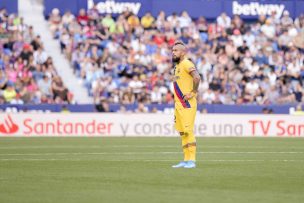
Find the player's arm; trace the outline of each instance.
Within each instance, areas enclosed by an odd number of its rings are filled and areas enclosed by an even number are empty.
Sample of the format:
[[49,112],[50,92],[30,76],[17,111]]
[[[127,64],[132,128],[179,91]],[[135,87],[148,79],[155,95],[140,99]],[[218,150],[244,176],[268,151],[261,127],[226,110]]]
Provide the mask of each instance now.
[[184,99],[187,100],[191,99],[191,98],[196,96],[198,91],[198,89],[200,82],[200,76],[197,70],[193,67],[194,68],[190,68],[189,73],[192,76],[193,80],[193,86],[192,91],[184,96]]
[[194,68],[190,71],[190,73],[193,78],[193,87],[192,92],[196,94],[198,91],[198,89],[200,82],[201,79],[199,74],[197,70]]

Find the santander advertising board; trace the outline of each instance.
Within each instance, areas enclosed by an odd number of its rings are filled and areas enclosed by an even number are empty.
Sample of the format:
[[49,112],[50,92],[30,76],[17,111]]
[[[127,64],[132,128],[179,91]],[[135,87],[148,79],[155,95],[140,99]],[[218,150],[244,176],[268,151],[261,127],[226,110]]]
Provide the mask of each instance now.
[[[179,136],[175,130],[174,125],[174,118],[173,114],[131,114],[110,113],[106,114],[94,113],[72,113],[68,114],[52,113],[28,113],[6,114],[0,113],[0,136],[22,136],[26,137],[35,136],[84,136],[88,137],[95,136],[125,136],[129,137],[134,136],[150,137],[157,136]],[[280,115],[263,115],[241,114],[202,114],[198,113],[196,119],[194,130],[195,135],[199,137],[304,137],[304,116]]]
[[[111,128],[114,123],[98,121],[95,119],[75,121],[75,119],[71,120],[62,119],[60,115],[58,118],[52,119],[38,119],[33,118],[32,113],[27,117],[20,119],[20,114],[15,114],[14,117],[19,117],[13,119],[11,115],[7,115],[2,117],[0,125],[0,133],[8,135],[16,134],[25,135],[60,135],[68,136],[69,135],[106,135],[111,134]],[[35,117],[40,117],[40,114]]]

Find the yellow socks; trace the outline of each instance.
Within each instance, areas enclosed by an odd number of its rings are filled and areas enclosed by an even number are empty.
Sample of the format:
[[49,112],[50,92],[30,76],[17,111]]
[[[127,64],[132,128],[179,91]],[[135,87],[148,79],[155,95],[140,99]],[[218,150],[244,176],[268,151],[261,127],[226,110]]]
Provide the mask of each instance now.
[[184,155],[184,161],[190,161],[188,160],[195,161],[196,159],[196,141],[195,137],[193,133],[189,133],[188,135],[183,135],[182,138],[182,144]]
[[189,160],[194,161],[196,161],[196,143],[189,143],[188,146]]

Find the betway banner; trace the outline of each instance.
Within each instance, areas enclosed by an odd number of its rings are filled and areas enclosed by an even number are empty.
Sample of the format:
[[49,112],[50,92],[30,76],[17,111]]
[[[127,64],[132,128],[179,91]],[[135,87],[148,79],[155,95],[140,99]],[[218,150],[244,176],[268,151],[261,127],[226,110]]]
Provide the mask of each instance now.
[[88,9],[92,8],[95,3],[100,13],[106,13],[117,14],[121,13],[125,10],[129,10],[137,15],[142,16],[148,11],[155,15],[156,15],[163,10],[168,16],[174,12],[180,13],[185,10],[189,13],[189,15],[195,18],[201,16],[209,18],[215,18],[221,14],[219,13],[225,12],[230,15],[241,15],[242,17],[247,19],[256,18],[260,15],[269,15],[274,11],[278,17],[282,17],[283,11],[287,10],[293,17],[297,16],[301,13],[303,13],[304,7],[304,1],[288,0],[265,0],[263,1],[237,0],[166,0],[87,0],[88,4]]
[[288,11],[292,17],[298,17],[304,10],[304,0],[265,0],[261,1],[253,0],[73,0],[65,1],[45,0],[45,15],[48,16],[52,9],[56,7],[60,9],[61,13],[63,13],[67,10],[71,10],[74,14],[78,14],[79,9],[83,8],[88,9],[92,8],[95,3],[98,10],[101,14],[111,13],[109,14],[116,15],[121,13],[125,10],[131,10],[135,15],[143,16],[146,12],[150,12],[156,17],[160,11],[164,11],[166,15],[170,15],[174,12],[180,13],[184,10],[188,12],[191,17],[196,18],[200,16],[203,16],[210,19],[214,19],[223,12],[225,12],[229,15],[241,15],[242,18],[247,19],[255,19],[260,15],[269,15],[274,11],[278,17],[281,17],[284,11]]
[[[106,137],[117,136],[125,136],[129,137],[134,136],[178,136],[174,129],[173,119],[173,115],[161,114],[96,114],[98,113],[68,114],[53,113],[47,114],[23,114],[0,114],[0,137],[7,136],[13,137],[18,136],[30,137],[35,136],[51,136],[55,137],[62,136],[81,136],[85,137],[102,136]],[[198,114],[196,119],[195,132],[196,136],[225,137],[229,136],[248,137],[304,137],[304,116],[278,115],[252,115],[204,114]]]
[[[232,1],[232,8],[231,10],[233,15],[250,16],[267,15],[271,15],[273,12],[276,13],[277,17],[281,17],[283,13],[284,10],[290,10],[289,7],[291,7],[290,5],[281,3],[279,2],[268,3],[266,4],[263,2],[249,2],[251,1],[244,2]],[[230,3],[229,3],[227,7],[229,7]]]

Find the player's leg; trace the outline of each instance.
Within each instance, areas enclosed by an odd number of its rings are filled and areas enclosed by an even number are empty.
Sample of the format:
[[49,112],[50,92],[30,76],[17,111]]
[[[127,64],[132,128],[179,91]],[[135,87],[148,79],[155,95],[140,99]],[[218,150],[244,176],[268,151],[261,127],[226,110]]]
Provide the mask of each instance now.
[[177,111],[176,115],[177,117],[177,128],[181,137],[182,142],[182,146],[184,154],[184,161],[186,162],[190,160],[190,156],[188,146],[189,140],[189,136],[188,127],[189,125],[191,129],[191,121],[186,118],[189,118],[188,114],[190,109],[186,109],[182,107],[183,108],[178,108]]
[[187,163],[184,167],[187,168],[195,168],[196,166],[196,142],[195,137],[193,132],[191,132],[190,134],[189,132],[187,143],[188,141],[187,146],[187,148],[189,156],[189,159]]
[[189,116],[190,124],[189,134],[187,142],[188,143],[189,155],[190,156],[189,159],[191,161],[196,161],[196,139],[194,133],[194,126],[196,114],[196,108],[192,109],[191,108],[191,112]]
[[174,165],[171,167],[176,168],[178,168],[185,167],[187,163],[190,159],[189,148],[188,150],[187,143],[186,144],[187,140],[186,135],[182,132],[178,133],[180,134],[182,141],[182,147],[184,156],[184,160],[177,164],[178,165]]
[[181,137],[182,141],[182,145],[184,156],[184,161],[181,162],[176,165],[171,166],[174,168],[178,168],[183,167],[185,166],[187,161],[189,160],[189,156],[188,149],[183,147],[187,144],[186,141],[187,141],[185,135],[183,131],[183,126],[181,120],[181,109],[179,108],[175,108],[175,116],[174,120],[175,124],[175,128],[179,133]]
[[187,145],[188,144],[187,141],[188,143],[187,139],[188,135],[186,133],[182,132],[180,132],[180,134],[182,141],[182,147],[184,155],[184,161],[186,162],[190,160],[190,156],[189,151]]
[[187,136],[185,138],[185,143],[184,147],[185,147],[188,153],[188,161],[186,166],[184,167],[187,168],[192,168],[196,167],[195,163],[196,159],[196,139],[194,133],[194,125],[196,112],[196,108],[191,108],[189,109],[185,109],[183,115],[184,115],[182,121],[184,124],[184,132],[185,132]]

